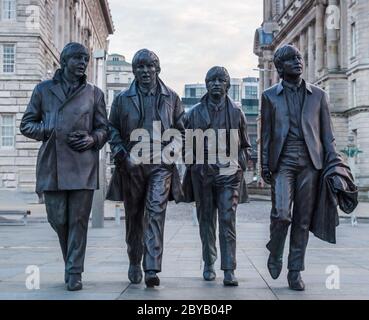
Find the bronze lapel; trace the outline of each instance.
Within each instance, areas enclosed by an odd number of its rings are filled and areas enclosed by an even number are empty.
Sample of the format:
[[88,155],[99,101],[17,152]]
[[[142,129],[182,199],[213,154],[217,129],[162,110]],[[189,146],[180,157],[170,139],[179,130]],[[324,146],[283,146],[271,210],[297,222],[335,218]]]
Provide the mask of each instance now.
[[62,104],[65,102],[66,98],[66,97],[60,83],[58,83],[54,85],[48,89],[59,99]]

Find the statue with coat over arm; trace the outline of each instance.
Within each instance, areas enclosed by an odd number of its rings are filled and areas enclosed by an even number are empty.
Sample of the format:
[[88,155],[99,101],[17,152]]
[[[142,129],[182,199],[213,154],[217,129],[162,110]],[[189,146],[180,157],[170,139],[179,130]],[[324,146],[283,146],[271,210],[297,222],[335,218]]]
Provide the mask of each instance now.
[[[324,90],[305,81],[302,77],[304,64],[300,51],[292,45],[283,45],[275,52],[274,63],[281,79],[279,83],[264,91],[262,95],[261,108],[261,163],[263,180],[271,185],[272,201],[272,207],[270,219],[270,239],[266,247],[270,252],[267,264],[271,277],[276,280],[282,271],[283,253],[288,230],[291,225],[288,261],[288,274],[287,278],[290,289],[300,291],[306,289],[300,273],[305,269],[305,256],[310,230],[319,237],[330,242],[335,241],[334,230],[338,222],[337,203],[329,198],[321,198],[327,194],[326,184],[334,181],[330,190],[336,189],[336,195],[348,194],[350,187],[355,192],[352,175],[348,167],[344,165],[342,160],[337,153],[327,94]],[[346,208],[355,208],[355,195],[350,201],[353,205]],[[344,185],[349,187],[340,189],[339,185]],[[328,204],[328,206],[321,205],[322,201]]]

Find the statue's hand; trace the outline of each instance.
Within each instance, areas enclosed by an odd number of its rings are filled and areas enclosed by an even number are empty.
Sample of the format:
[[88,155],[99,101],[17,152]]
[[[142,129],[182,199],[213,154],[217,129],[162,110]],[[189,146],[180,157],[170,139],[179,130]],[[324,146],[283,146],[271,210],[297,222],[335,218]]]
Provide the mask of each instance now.
[[269,184],[269,185],[271,184],[272,176],[269,170],[270,169],[263,169],[262,172],[262,177],[265,183]]
[[83,131],[77,131],[70,133],[68,136],[68,143],[71,148],[76,151],[81,152],[85,151],[94,147],[95,143],[95,142],[92,136],[87,133],[89,132]]

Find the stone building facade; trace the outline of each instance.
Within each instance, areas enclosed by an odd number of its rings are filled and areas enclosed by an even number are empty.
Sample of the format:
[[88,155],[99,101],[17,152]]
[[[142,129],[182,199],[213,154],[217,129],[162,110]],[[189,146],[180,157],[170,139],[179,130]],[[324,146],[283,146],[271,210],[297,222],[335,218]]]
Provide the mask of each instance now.
[[[107,110],[109,114],[114,99],[120,92],[125,90],[129,88],[134,79],[134,75],[132,69],[132,64],[126,61],[125,56],[120,54],[110,54],[107,59],[106,66],[106,100]],[[108,182],[111,177],[112,173],[114,169],[114,162],[111,153],[109,144],[106,144],[106,170],[106,178]]]
[[369,80],[369,35],[367,31],[369,27],[369,1],[365,0],[264,0],[264,14],[262,26],[256,32],[254,46],[254,53],[259,56],[260,82],[261,92],[280,80],[273,64],[273,54],[277,48],[286,43],[292,43],[300,49],[305,61],[304,77],[307,81],[319,86],[328,92],[331,105],[331,111],[337,143],[337,149],[345,154],[352,152],[348,160],[353,170],[360,189],[360,198],[369,200],[369,90],[367,89]]
[[109,110],[113,101],[117,94],[124,90],[128,89],[134,79],[134,75],[132,69],[132,64],[126,61],[125,56],[120,54],[110,54],[107,59],[106,66],[106,103]]
[[20,191],[33,191],[35,183],[35,172],[36,158],[40,143],[26,138],[19,133],[19,125],[24,111],[28,103],[34,88],[40,81],[51,78],[58,67],[60,53],[65,44],[72,41],[83,43],[91,51],[91,58],[88,70],[88,81],[95,83],[101,82],[98,78],[101,61],[95,58],[97,53],[106,52],[108,48],[108,36],[113,33],[113,24],[107,0],[0,0],[0,189],[16,189]]

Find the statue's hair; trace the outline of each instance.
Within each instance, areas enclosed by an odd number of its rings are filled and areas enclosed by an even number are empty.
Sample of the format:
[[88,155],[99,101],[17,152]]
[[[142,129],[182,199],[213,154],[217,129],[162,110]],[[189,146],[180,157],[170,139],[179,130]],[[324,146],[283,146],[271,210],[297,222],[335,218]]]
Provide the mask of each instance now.
[[297,53],[301,55],[301,54],[297,47],[294,46],[290,44],[286,44],[284,45],[278,49],[276,51],[274,55],[274,64],[278,72],[280,78],[284,80],[283,66],[283,62],[288,59],[291,55],[295,55]]
[[145,62],[148,60],[152,60],[155,66],[158,73],[161,71],[160,65],[160,61],[158,57],[154,52],[147,49],[142,49],[138,51],[137,51],[134,56],[132,60],[132,68],[134,72],[135,70],[140,63]]
[[63,48],[63,49],[60,56],[60,62],[62,69],[64,68],[67,61],[70,58],[74,55],[77,54],[85,54],[89,56],[90,56],[89,53],[88,49],[86,47],[79,43],[73,42],[69,43]]
[[207,84],[210,80],[210,79],[216,75],[220,75],[225,76],[227,83],[227,91],[229,90],[230,86],[230,77],[228,72],[226,68],[219,66],[213,66],[207,73],[205,79],[205,83]]

